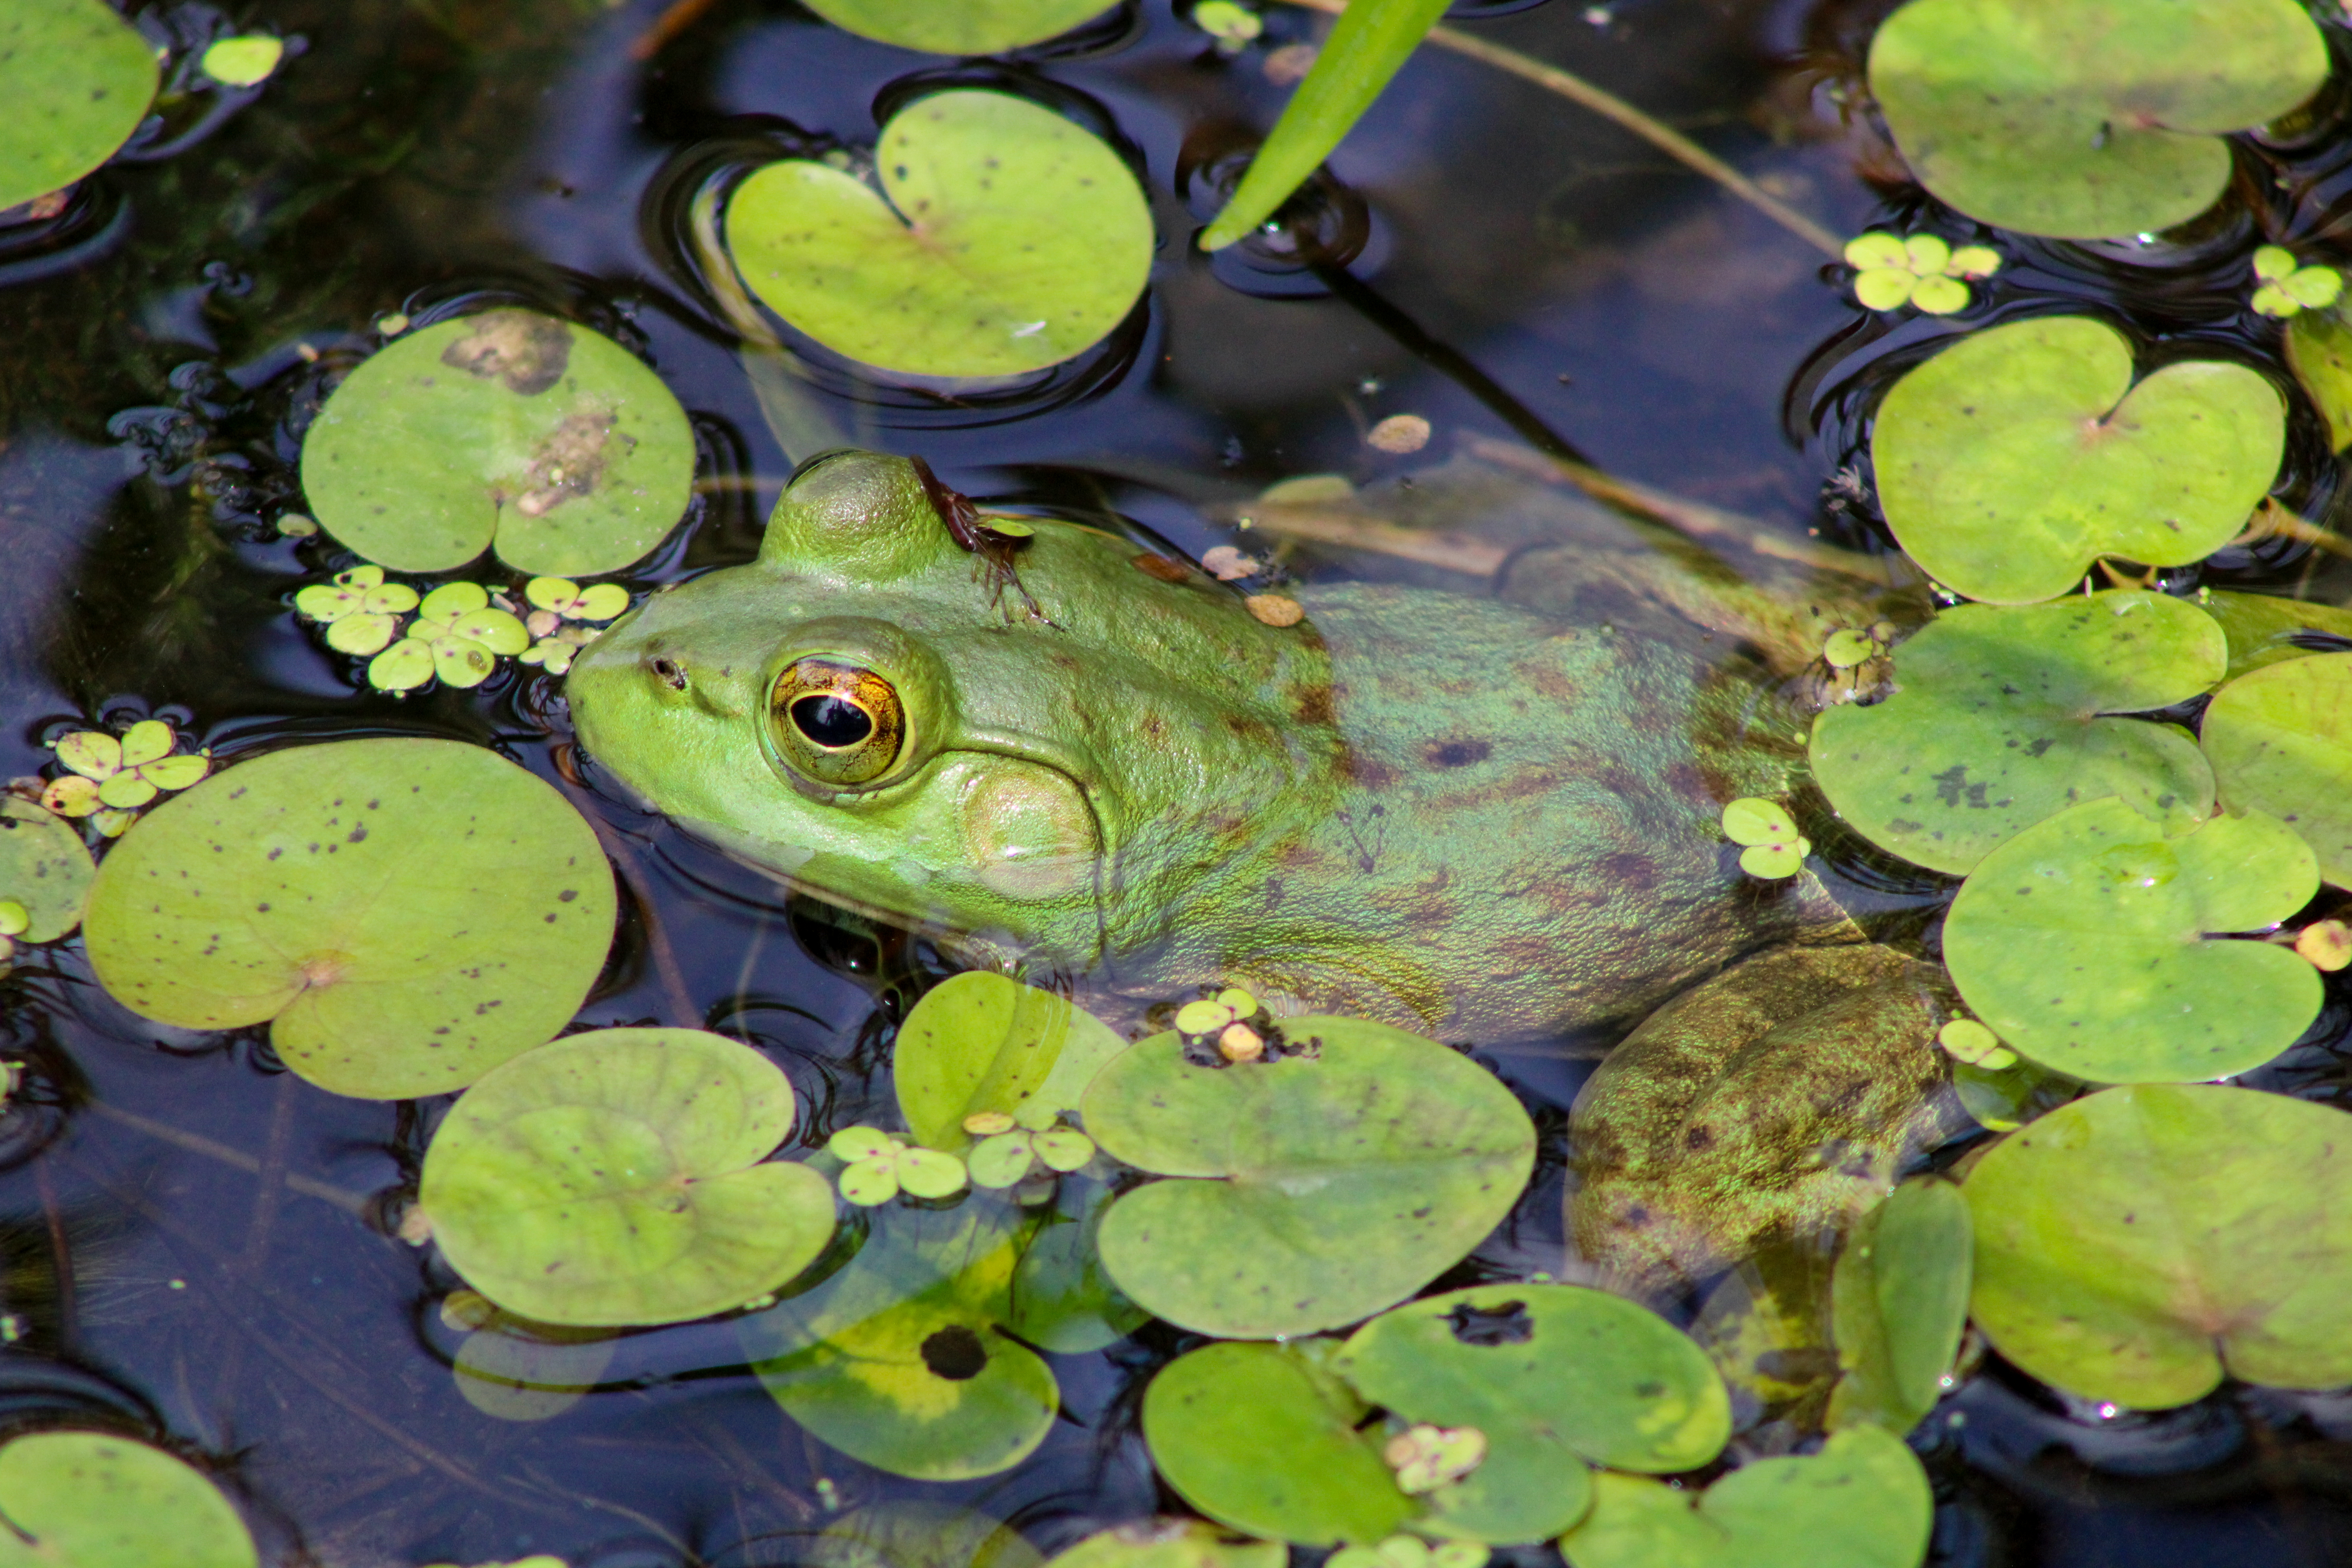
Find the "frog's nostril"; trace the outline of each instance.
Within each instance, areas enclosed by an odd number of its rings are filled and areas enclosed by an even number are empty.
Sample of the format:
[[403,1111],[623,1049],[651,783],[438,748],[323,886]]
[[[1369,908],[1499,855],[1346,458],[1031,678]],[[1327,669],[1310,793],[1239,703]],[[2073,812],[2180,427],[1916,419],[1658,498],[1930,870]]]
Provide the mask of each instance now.
[[684,668],[675,660],[664,656],[652,658],[647,666],[655,676],[675,690],[683,691],[688,689],[688,679]]

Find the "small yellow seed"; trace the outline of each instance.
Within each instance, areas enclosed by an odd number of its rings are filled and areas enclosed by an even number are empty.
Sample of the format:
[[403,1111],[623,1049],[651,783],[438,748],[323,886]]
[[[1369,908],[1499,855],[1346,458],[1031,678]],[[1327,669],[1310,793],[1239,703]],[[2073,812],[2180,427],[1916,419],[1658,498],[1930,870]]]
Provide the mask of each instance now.
[[1230,1062],[1239,1063],[1256,1060],[1264,1054],[1265,1043],[1262,1037],[1245,1024],[1234,1023],[1226,1027],[1218,1037],[1218,1051]]
[[964,1119],[961,1125],[966,1133],[978,1137],[994,1136],[1010,1131],[1015,1124],[1013,1116],[1001,1111],[986,1110],[972,1113]]

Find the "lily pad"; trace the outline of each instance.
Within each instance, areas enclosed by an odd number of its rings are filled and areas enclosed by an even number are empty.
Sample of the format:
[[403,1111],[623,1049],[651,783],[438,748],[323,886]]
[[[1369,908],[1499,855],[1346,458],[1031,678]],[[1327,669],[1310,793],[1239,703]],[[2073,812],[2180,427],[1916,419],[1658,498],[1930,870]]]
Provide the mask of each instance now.
[[1832,1429],[1870,1421],[1898,1436],[1907,1434],[1937,1405],[1956,1356],[1966,1320],[1970,1281],[1972,1235],[1968,1202],[1951,1183],[1929,1175],[1906,1182],[1854,1226],[1839,1258],[1832,1283],[1832,1321],[1842,1377],[1827,1414]]
[[1763,1459],[1745,1466],[1695,1494],[1646,1478],[1604,1474],[1596,1479],[1592,1511],[1559,1543],[1570,1568],[1917,1568],[1926,1556],[1934,1510],[1929,1483],[1916,1456],[1898,1439],[1866,1425],[1836,1433],[1815,1456]]
[[971,1199],[950,1210],[895,1209],[878,1212],[873,1231],[853,1260],[812,1290],[741,1321],[737,1329],[762,1382],[784,1411],[814,1436],[858,1460],[897,1474],[937,1482],[995,1474],[1020,1463],[1045,1439],[1059,1405],[1059,1385],[1044,1360],[1001,1331],[1012,1316],[1009,1290],[1026,1236],[1026,1226],[1010,1205]]
[[1465,1479],[1428,1494],[1433,1513],[1416,1527],[1432,1533],[1507,1543],[1551,1538],[1575,1522],[1589,1506],[1589,1476],[1583,1461],[1659,1473],[1695,1469],[1715,1458],[1730,1434],[1730,1406],[1722,1382],[1698,1346],[1644,1307],[1602,1291],[1570,1286],[1496,1284],[1418,1300],[1383,1314],[1356,1331],[1332,1365],[1364,1398],[1402,1420],[1483,1433],[1486,1457]]
[[1869,85],[1905,157],[1928,191],[1963,213],[2004,228],[2060,237],[2097,238],[2163,230],[2195,217],[2223,194],[2232,163],[2222,136],[2282,116],[2309,99],[2328,74],[2328,54],[2316,26],[2294,0],[1913,0],[1882,25],[1869,52]]
[[817,1258],[833,1233],[835,1206],[825,1180],[803,1164],[763,1161],[792,1130],[794,1095],[782,1071],[749,1046],[691,1029],[620,1028],[572,1036],[514,1058],[474,1084],[438,1127],[425,1159],[419,1199],[444,1257],[473,1288],[506,1310],[553,1325],[614,1326],[682,1321],[730,1309],[785,1283]]
[[1976,1230],[1972,1315],[2000,1353],[2035,1376],[2091,1399],[2158,1409],[2198,1400],[2229,1374],[2254,1384],[2319,1389],[2352,1383],[2352,1337],[2344,1333],[2344,1304],[2352,1289],[2352,1120],[2335,1109],[2267,1093],[2210,1084],[2112,1089],[2063,1107],[1994,1146],[1972,1170],[1964,1189]]
[[1160,1476],[1192,1506],[1212,1519],[1253,1534],[1312,1545],[1379,1542],[1418,1512],[1381,1458],[1379,1436],[1357,1430],[1370,1410],[1325,1363],[1338,1344],[1313,1341],[1307,1346],[1213,1342],[1163,1366],[1145,1391],[1142,1417],[1143,1433]]
[[2206,359],[2173,362],[2134,384],[2131,349],[2111,327],[2087,318],[2044,316],[1969,334],[1905,376],[1887,395],[1878,414],[1872,448],[1883,511],[1898,542],[1930,575],[1968,597],[2015,605],[2050,598],[2074,586],[2095,556],[2114,555],[2152,566],[2200,561],[2240,532],[2277,474],[2284,435],[2284,407],[2276,389],[2247,366]]
[[1098,1245],[1100,1220],[1111,1199],[1110,1190],[1098,1182],[1082,1181],[1059,1184],[1055,1208],[1038,1215],[1012,1281],[1010,1329],[1024,1342],[1054,1353],[1076,1354],[1104,1349],[1140,1327],[1150,1316],[1118,1290],[1102,1267]]
[[2312,847],[2322,877],[2340,888],[2352,884],[2352,652],[2293,658],[2258,669],[2225,686],[2206,710],[2200,734],[2225,803],[2232,811],[2258,810],[2284,820]]
[[82,1431],[48,1431],[17,1436],[0,1448],[0,1568],[256,1568],[257,1551],[241,1517],[215,1487],[189,1465],[153,1447],[110,1435]]
[[900,1500],[855,1510],[832,1522],[790,1560],[811,1568],[1038,1568],[1042,1557],[1014,1528],[977,1510],[919,1500]]
[[468,1334],[452,1360],[455,1387],[472,1407],[495,1419],[523,1423],[549,1419],[575,1406],[603,1377],[614,1358],[615,1336],[608,1330],[564,1330],[545,1323],[524,1326],[499,1314],[503,1321]]
[[10,0],[0,18],[0,96],[9,111],[0,121],[0,208],[12,207],[68,185],[101,166],[138,130],[158,89],[159,67],[154,48],[115,10],[99,0]]
[[0,897],[22,906],[26,921],[21,931],[8,933],[23,942],[45,942],[60,939],[79,925],[94,873],[93,860],[82,837],[68,822],[33,803],[12,796],[0,796]]
[[1510,1210],[1531,1170],[1535,1130],[1516,1098],[1489,1073],[1447,1047],[1378,1023],[1313,1016],[1284,1022],[1294,1055],[1230,1066],[1194,1066],[1174,1033],[1144,1040],[1101,1068],[1084,1100],[1087,1128],[1107,1152],[1167,1178],[1119,1197],[1101,1225],[1100,1253],[1114,1282],[1139,1306],[1186,1329],[1235,1338],[1299,1334],[1353,1322],[1402,1300],[1469,1252]]
[[616,903],[610,871],[592,828],[551,787],[485,749],[436,739],[377,738],[290,749],[242,763],[154,808],[109,855],[91,889],[86,922],[89,958],[106,990],[142,1016],[183,1027],[221,1030],[271,1021],[274,1049],[299,1075],[337,1093],[388,1100],[460,1089],[500,1062],[549,1038],[570,1019],[599,973],[612,939]]
[[1060,1113],[1076,1110],[1087,1086],[1103,1064],[1126,1048],[1127,1042],[1107,1026],[1061,996],[989,973],[977,971],[953,976],[925,994],[904,1020],[894,1050],[893,1069],[900,1110],[915,1140],[929,1148],[961,1154],[976,1142],[964,1124],[972,1116],[993,1111],[1012,1118],[1013,1126],[1032,1131],[1049,1129]]
[[2231,680],[2267,666],[2330,650],[2326,638],[2352,647],[2352,612],[2325,604],[2266,595],[2218,591],[2200,595],[2200,604],[2223,628],[2230,647],[2227,678]]
[[529,574],[572,577],[619,571],[650,552],[676,525],[689,503],[696,443],[683,409],[653,371],[614,342],[578,325],[522,310],[504,309],[436,323],[395,340],[353,370],[330,396],[302,443],[301,482],[320,524],[338,541],[383,566],[402,572],[442,572],[467,565],[494,545],[500,562]]
[[[1034,373],[1078,354],[1111,331],[1127,314],[1146,284],[1155,240],[1150,211],[1130,172],[1113,149],[1051,110],[1001,92],[961,89],[927,96],[902,109],[885,127],[874,156],[879,192],[853,174],[815,161],[786,160],[755,172],[734,192],[726,212],[726,243],[748,286],[782,316],[830,349],[883,369],[930,376],[990,377]],[[961,7],[925,5],[941,16]]]
[[2352,321],[2347,321],[2344,303],[2330,308],[2303,310],[2292,316],[2284,336],[2288,366],[2326,421],[2332,448],[2339,453],[2352,444]]
[[2103,715],[2162,709],[2200,694],[2222,678],[2227,646],[2221,626],[2195,606],[2160,594],[2125,590],[2025,607],[1963,605],[1940,615],[1894,652],[1895,693],[1878,704],[1831,706],[1814,723],[1810,753],[1817,780],[1837,811],[1874,843],[1924,867],[1961,874],[2021,829],[2084,799],[2118,795],[2153,817],[2182,828],[2211,813],[2213,777],[2193,739],[2176,727]]
[[1288,1554],[1281,1543],[1256,1540],[1199,1519],[1160,1517],[1127,1522],[1090,1536],[1049,1559],[1049,1568],[1285,1568]]
[[2289,949],[2258,942],[2215,940],[2208,933],[2261,931],[2294,914],[2318,888],[2313,852],[2285,824],[2260,812],[2218,816],[2194,830],[2174,835],[2112,797],[2078,805],[2022,832],[1983,859],[1954,900],[1945,926],[1946,964],[1970,1009],[2011,1048],[2045,1067],[2092,1083],[2193,1081],[2246,1071],[2284,1050],[2318,1014],[2322,989],[2318,973]]
[[810,8],[826,20],[852,33],[906,48],[958,56],[987,55],[1024,47],[1058,36],[1108,9],[1104,0],[961,0],[946,5],[936,0],[809,0]]
[[1640,1025],[1588,1080],[1572,1108],[1570,1157],[1580,1179],[1569,1213],[1580,1251],[1645,1289],[1689,1284],[1768,1243],[1833,1227],[1878,1202],[1919,1155],[1969,1126],[1936,1038],[1952,1003],[1941,971],[1889,947],[1859,945],[1786,949],[1749,960],[1668,1004]]

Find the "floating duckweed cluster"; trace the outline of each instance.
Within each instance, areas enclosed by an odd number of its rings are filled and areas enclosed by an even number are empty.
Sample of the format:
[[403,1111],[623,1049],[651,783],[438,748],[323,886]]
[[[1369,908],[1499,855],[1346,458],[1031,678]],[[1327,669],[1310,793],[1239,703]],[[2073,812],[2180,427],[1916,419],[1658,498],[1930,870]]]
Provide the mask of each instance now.
[[1872,231],[1847,244],[1843,258],[1856,270],[1853,284],[1856,298],[1866,309],[1888,312],[1908,305],[1927,315],[1948,315],[1967,308],[1973,299],[1968,282],[1990,277],[2000,268],[2000,253],[1981,245],[1955,248],[1939,237],[1926,233],[1905,237],[1883,231]]
[[304,617],[325,627],[324,641],[335,651],[368,659],[364,679],[376,690],[413,691],[434,680],[463,689],[488,679],[505,657],[560,677],[567,671],[573,657],[629,605],[628,591],[616,584],[580,584],[565,577],[534,576],[522,589],[528,610],[506,595],[468,581],[445,584],[422,595],[407,584],[386,581],[383,567],[363,563],[298,591],[294,605]]

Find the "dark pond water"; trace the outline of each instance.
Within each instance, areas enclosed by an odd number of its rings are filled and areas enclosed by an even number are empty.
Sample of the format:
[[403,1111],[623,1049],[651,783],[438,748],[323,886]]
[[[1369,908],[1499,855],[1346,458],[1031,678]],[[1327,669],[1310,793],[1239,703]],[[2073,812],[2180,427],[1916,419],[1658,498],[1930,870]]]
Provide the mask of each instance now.
[[[720,0],[648,61],[635,57],[664,0],[276,0],[236,19],[306,37],[309,50],[236,120],[168,159],[107,171],[52,225],[0,234],[0,777],[37,772],[58,728],[145,712],[173,718],[225,755],[295,738],[429,732],[492,744],[549,778],[567,777],[566,716],[535,677],[405,700],[361,693],[287,610],[291,587],[345,558],[278,535],[303,425],[386,314],[535,300],[614,331],[644,351],[696,417],[704,446],[697,514],[641,583],[746,557],[790,468],[682,244],[684,200],[703,181],[781,146],[872,139],[876,104],[941,63],[846,37],[782,0]],[[1300,472],[1386,479],[1478,437],[1547,439],[1610,470],[1805,533],[1873,544],[1849,481],[1870,394],[1944,328],[1864,320],[1807,244],[1627,134],[1534,89],[1444,54],[1420,58],[1334,159],[1327,226],[1362,226],[1360,254],[1337,280],[1265,256],[1209,263],[1188,247],[1230,162],[1280,106],[1254,54],[1225,63],[1160,0],[1145,0],[1014,77],[1116,129],[1147,174],[1162,240],[1147,303],[1109,343],[1037,390],[952,405],[824,370],[819,401],[844,436],[929,458],[959,489],[1055,506],[1112,506],[1194,553],[1226,538],[1208,509]],[[439,1303],[455,1283],[383,1226],[414,1177],[432,1109],[333,1099],[283,1072],[259,1037],[159,1032],[109,1002],[71,942],[22,963],[0,991],[6,1050],[34,1064],[32,1100],[0,1127],[0,1417],[103,1417],[212,1455],[262,1525],[273,1560],[352,1567],[561,1553],[572,1564],[789,1563],[837,1509],[917,1493],[1013,1521],[1045,1552],[1163,1504],[1135,1427],[1141,1383],[1183,1342],[1157,1327],[1097,1355],[1055,1357],[1065,1415],[1037,1456],[1007,1476],[922,1487],[868,1470],[801,1435],[742,1367],[730,1332],[698,1325],[628,1336],[597,1392],[546,1421],[493,1420],[458,1394]],[[2169,1415],[2103,1417],[1986,1359],[1915,1437],[1938,1488],[1936,1562],[1979,1564],[2321,1564],[2352,1558],[2352,1401],[2231,1391]],[[566,785],[607,828],[625,885],[624,939],[583,1021],[709,1025],[767,1049],[829,1128],[887,1102],[889,1030],[941,965],[922,940],[796,901],[621,802]],[[1840,236],[1910,215],[1885,150],[1838,106],[1881,5],[1727,0],[1560,1],[1472,20],[1483,34],[1580,71],[1682,128]],[[2246,156],[2235,215],[2150,255],[2029,246],[1995,289],[2004,313],[2088,301],[2151,342],[2200,344],[2271,365],[2215,263],[2255,226],[2332,235],[2352,164],[2330,105],[2305,142]],[[1588,1061],[1545,1049],[1486,1058],[1536,1110],[1549,1152],[1516,1218],[1449,1280],[1561,1267],[1559,1129]],[[2347,596],[2321,560],[2271,546],[2218,557],[2208,577]],[[2263,1075],[2267,1086],[2340,1097],[2341,1058],[2322,1038]],[[1393,412],[1426,416],[1436,442],[1412,460],[1370,452],[1361,430]],[[2296,428],[2305,514],[2334,503],[2322,433]],[[1302,572],[1395,574],[1394,564],[1315,555]],[[1317,19],[1273,7],[1276,38],[1316,37]]]

